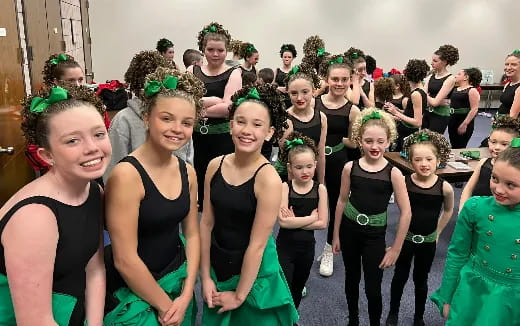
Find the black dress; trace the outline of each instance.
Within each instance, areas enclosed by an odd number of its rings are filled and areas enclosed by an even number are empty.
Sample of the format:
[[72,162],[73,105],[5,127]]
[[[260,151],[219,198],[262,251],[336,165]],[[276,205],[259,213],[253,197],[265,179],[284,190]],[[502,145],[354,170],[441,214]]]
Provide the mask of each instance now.
[[448,129],[450,141],[453,149],[466,148],[466,147],[473,133],[474,127],[474,119],[469,123],[465,133],[461,135],[459,135],[457,130],[461,124],[466,118],[470,111],[469,92],[473,87],[471,87],[461,90],[454,89],[450,97],[451,102],[452,114],[449,121]]
[[510,113],[511,108],[514,101],[515,93],[519,86],[520,86],[520,82],[515,83],[517,84],[512,85],[509,82],[507,85],[504,89],[500,97],[500,100],[501,104],[498,110],[498,114],[500,114],[509,115]]
[[490,182],[492,171],[493,166],[491,162],[492,162],[492,158],[487,158],[485,162],[482,165],[480,169],[479,177],[473,191],[472,196],[491,196],[492,194],[490,188]]

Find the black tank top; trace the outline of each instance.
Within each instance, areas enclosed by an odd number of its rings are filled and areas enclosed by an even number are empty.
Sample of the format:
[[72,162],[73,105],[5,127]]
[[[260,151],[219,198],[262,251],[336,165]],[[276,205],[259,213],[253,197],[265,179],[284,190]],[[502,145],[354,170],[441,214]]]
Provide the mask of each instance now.
[[444,200],[443,191],[443,179],[439,177],[434,185],[428,188],[424,188],[419,186],[413,182],[411,175],[405,175],[405,181],[409,197],[412,214],[409,230],[411,233],[425,236],[434,232],[437,228],[437,224],[438,220]]
[[[85,302],[86,274],[85,269],[89,261],[99,248],[101,224],[103,217],[103,206],[99,186],[92,180],[88,197],[84,203],[78,206],[72,206],[48,197],[40,196],[29,197],[20,201],[9,210],[0,221],[0,235],[12,216],[22,207],[31,204],[40,204],[48,207],[55,214],[59,234],[54,265],[52,291],[58,293],[65,294],[75,297],[77,301],[69,322],[69,326],[83,326],[85,318]],[[7,275],[6,270],[3,244],[0,243],[0,274]]]
[[[415,92],[419,92],[421,96],[422,106],[422,110],[424,113],[427,107],[427,96],[426,92],[422,89],[420,88],[416,88],[410,93],[412,94]],[[413,118],[414,116],[414,109],[411,96],[407,103],[406,107],[403,112],[404,115],[408,117]]]
[[450,99],[451,103],[451,107],[455,109],[466,108],[470,108],[469,95],[469,90],[474,87],[470,87],[459,91],[456,87],[453,90]]
[[354,207],[361,213],[368,215],[373,215],[382,213],[387,210],[389,200],[393,192],[393,188],[391,180],[391,173],[393,166],[389,163],[382,169],[380,171],[374,172],[365,171],[359,164],[359,160],[354,160],[352,166],[350,177],[350,196],[349,200]]
[[326,145],[331,147],[337,145],[344,140],[342,139],[349,137],[349,117],[352,106],[352,103],[347,101],[347,103],[341,107],[336,109],[330,109],[325,106],[320,96],[315,99],[315,109],[324,113],[327,117],[327,130]]
[[[449,74],[441,78],[437,79],[434,74],[432,74],[428,83],[428,94],[432,97],[436,97],[442,87],[444,82],[447,78],[451,76],[451,74]],[[446,98],[450,98],[452,90],[454,89],[452,89]]]
[[252,70],[248,70],[244,68],[244,67],[240,65],[239,67],[241,70],[241,75],[242,75],[246,72],[251,72],[255,74],[255,75],[257,74],[256,71],[256,69],[253,65],[251,69]]
[[290,114],[288,115],[293,124],[293,130],[300,132],[304,135],[313,139],[317,147],[320,141],[321,131],[321,119],[320,110],[315,107],[314,112],[312,119],[307,122],[303,122],[294,116]]
[[492,158],[487,158],[483,165],[481,166],[480,170],[479,177],[473,191],[472,196],[491,196],[492,194],[490,188],[490,181],[493,167],[491,163]]
[[277,68],[276,73],[275,79],[275,83],[280,87],[286,87],[286,83],[287,73],[283,72],[281,69]]
[[[369,97],[370,89],[370,84],[372,83],[365,80],[361,88],[367,97],[367,98]],[[360,100],[358,106],[360,110],[364,109],[365,107],[362,99],[360,97]]]
[[500,100],[501,104],[498,110],[499,115],[500,114],[509,114],[514,101],[515,93],[519,86],[520,86],[520,82],[518,82],[514,85],[510,85],[512,84],[510,82],[504,89],[500,97]]
[[[318,193],[319,184],[317,181],[313,181],[313,185],[309,192],[302,194],[297,193],[292,186],[292,181],[288,181],[289,193],[288,206],[293,208],[296,217],[300,217],[309,216],[312,212],[314,210],[318,208],[319,198],[319,191]],[[290,244],[296,242],[315,242],[314,234],[314,230],[306,230],[301,228],[297,229],[288,229],[280,227],[277,240],[286,244]]]
[[391,103],[395,106],[400,110],[402,111],[403,109],[403,104],[404,95],[396,99],[393,99],[389,102]]

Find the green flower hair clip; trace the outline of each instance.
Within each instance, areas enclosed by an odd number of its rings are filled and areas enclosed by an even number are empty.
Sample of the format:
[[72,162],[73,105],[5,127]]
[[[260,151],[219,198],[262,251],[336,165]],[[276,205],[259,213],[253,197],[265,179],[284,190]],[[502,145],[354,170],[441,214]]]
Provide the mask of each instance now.
[[289,77],[298,73],[299,71],[300,73],[300,67],[297,65],[295,65],[288,73],[288,75]]
[[236,106],[238,106],[248,99],[252,99],[261,100],[260,96],[257,89],[255,88],[253,88],[243,97],[238,98],[235,102]]
[[339,57],[334,60],[330,60],[329,62],[329,65],[336,64],[336,63],[340,64],[344,63],[344,61],[343,57]]
[[56,58],[50,60],[50,63],[53,65],[57,65],[58,63],[68,61],[68,59],[66,55],[62,53],[63,54],[59,54]]
[[286,140],[285,142],[285,146],[286,150],[289,150],[299,145],[303,145],[304,144],[303,139],[297,138],[296,138],[292,140]]
[[30,108],[30,112],[35,113],[41,113],[44,111],[52,104],[68,99],[68,94],[67,90],[58,86],[56,86],[51,89],[49,96],[46,98],[38,97],[34,97],[31,102]]
[[145,98],[149,98],[153,96],[158,93],[161,89],[161,87],[163,87],[167,89],[176,89],[177,87],[178,82],[178,78],[173,76],[168,75],[170,76],[166,76],[162,82],[154,80],[150,81],[145,84],[144,88]]
[[318,48],[317,51],[317,56],[319,57],[323,57],[325,54],[325,48]]
[[217,31],[217,30],[216,26],[212,25],[207,29],[203,30],[203,32],[204,34],[213,33]]

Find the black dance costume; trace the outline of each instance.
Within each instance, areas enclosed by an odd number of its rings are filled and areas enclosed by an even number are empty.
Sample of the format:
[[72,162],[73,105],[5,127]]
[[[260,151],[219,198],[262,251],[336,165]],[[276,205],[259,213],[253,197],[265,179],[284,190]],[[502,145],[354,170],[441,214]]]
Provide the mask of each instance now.
[[241,65],[237,66],[241,69],[241,75],[242,75],[247,72],[251,72],[255,74],[256,76],[257,74],[255,66],[252,66],[250,70],[248,70]]
[[444,202],[443,189],[444,180],[439,177],[434,185],[428,188],[423,188],[414,183],[410,174],[405,177],[412,213],[412,217],[408,233],[405,240],[396,264],[391,286],[391,293],[390,314],[398,315],[402,295],[404,287],[408,279],[412,261],[414,259],[413,279],[415,287],[415,320],[422,320],[424,313],[428,290],[428,275],[430,271],[435,254],[436,249],[437,225],[442,206]]
[[490,181],[493,167],[492,162],[492,158],[487,158],[485,162],[481,166],[479,176],[472,193],[472,196],[491,196],[492,194],[490,188]]
[[[20,201],[9,210],[0,221],[0,235],[11,218],[20,208],[32,204],[39,204],[48,207],[55,216],[59,234],[54,265],[52,287],[52,293],[70,296],[77,300],[67,325],[72,326],[83,326],[85,319],[86,266],[99,248],[101,225],[103,217],[103,205],[98,183],[91,181],[88,198],[83,204],[76,206],[69,205],[48,197],[40,196],[29,197]],[[3,246],[0,242],[0,274],[7,276]],[[0,311],[4,307],[0,299]]]
[[393,99],[389,102],[391,103],[395,106],[401,111],[403,111],[403,101],[405,97],[404,95],[396,99]]
[[[397,124],[398,137],[396,141],[396,146],[395,151],[401,152],[403,143],[404,138],[410,135],[418,130],[419,128],[413,125],[403,121],[399,121]],[[411,94],[418,92],[421,96],[422,106],[423,110],[423,114],[425,113],[425,109],[427,106],[427,95],[422,88],[417,88],[412,90]],[[404,110],[403,114],[408,117],[413,118],[414,116],[414,107],[412,101],[412,97],[411,95]]]
[[383,271],[379,266],[385,254],[386,214],[388,203],[393,191],[391,179],[391,172],[393,167],[389,162],[382,170],[375,172],[365,171],[359,164],[359,160],[355,160],[352,165],[350,176],[350,197],[345,207],[339,231],[341,251],[345,268],[345,291],[349,313],[349,324],[358,325],[359,311],[358,305],[359,299],[359,285],[361,278],[361,268],[363,267],[365,286],[365,291],[368,301],[368,309],[370,325],[379,325],[382,311],[382,302],[381,287]]
[[466,147],[474,131],[474,118],[468,125],[465,133],[461,135],[458,134],[457,130],[462,123],[466,118],[470,111],[469,92],[473,87],[470,87],[462,90],[454,89],[450,97],[451,103],[452,115],[450,116],[448,128],[450,142],[453,149],[466,148]]
[[512,106],[514,101],[515,93],[519,86],[520,86],[520,82],[515,83],[517,84],[512,85],[509,82],[507,85],[504,89],[500,97],[500,100],[501,104],[499,108],[497,113],[500,115],[509,115]]
[[[286,81],[288,73],[283,72],[281,69],[277,68],[276,71],[275,80],[274,80],[276,84],[280,87],[287,87]],[[288,93],[283,93],[284,101],[286,108],[287,109],[291,107],[292,105],[290,98]]]
[[[368,99],[369,97],[371,85],[371,82],[364,80],[364,82],[361,88],[365,94]],[[363,100],[361,95],[360,94],[360,99],[358,105],[357,105],[360,110],[363,110],[365,107]]]
[[[199,210],[202,210],[204,197],[204,179],[207,167],[212,158],[233,152],[234,147],[229,130],[229,122],[227,118],[207,118],[203,126],[197,125],[192,136],[195,150],[194,153],[194,166],[196,171],[198,184],[198,198]],[[193,66],[193,74],[202,81],[206,88],[206,92],[205,97],[216,97],[223,98],[226,86],[235,67],[230,68],[221,74],[216,76],[208,76],[204,74],[200,66]]]
[[[280,227],[276,242],[279,261],[289,285],[295,306],[298,308],[302,298],[302,291],[309,276],[311,268],[313,264],[315,251],[315,245],[314,230],[306,230],[301,228],[295,229],[288,229]],[[293,208],[294,213],[296,217],[302,217],[309,216],[313,210],[317,209],[319,201],[319,182],[313,181],[313,185],[310,191],[304,194],[300,194],[295,191],[292,185],[292,181],[288,182],[289,191],[288,206]]]
[[[449,123],[450,113],[450,107],[447,105],[438,105],[440,106],[433,107],[423,108],[423,122],[422,127],[427,128],[431,130],[439,133],[443,135]],[[434,73],[430,78],[428,84],[428,95],[433,98],[435,98],[441,89],[444,83],[451,75],[451,73],[441,78],[436,78]],[[450,99],[451,95],[452,89],[446,98]]]

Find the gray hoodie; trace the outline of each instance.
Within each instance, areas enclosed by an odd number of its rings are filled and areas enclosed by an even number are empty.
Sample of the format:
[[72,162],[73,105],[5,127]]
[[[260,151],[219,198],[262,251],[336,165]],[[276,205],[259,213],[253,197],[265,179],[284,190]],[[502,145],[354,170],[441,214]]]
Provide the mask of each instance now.
[[[105,183],[113,167],[122,159],[132,152],[138,147],[144,143],[146,139],[146,132],[144,122],[142,119],[142,113],[141,100],[135,97],[127,101],[128,107],[121,110],[113,117],[109,130],[109,136],[112,147],[112,159],[103,177]],[[177,151],[173,152],[176,156],[193,165],[193,143],[190,138],[189,142]]]

